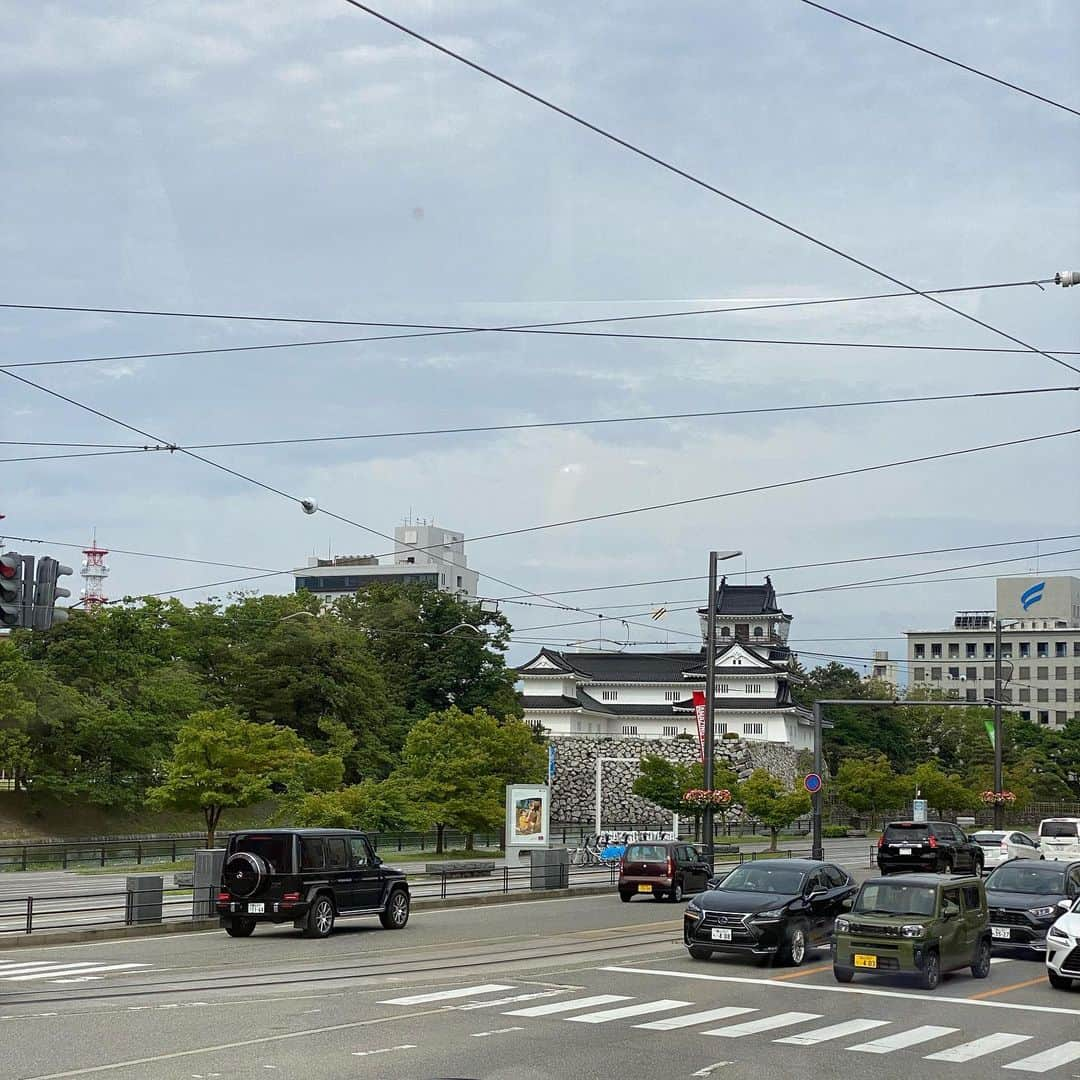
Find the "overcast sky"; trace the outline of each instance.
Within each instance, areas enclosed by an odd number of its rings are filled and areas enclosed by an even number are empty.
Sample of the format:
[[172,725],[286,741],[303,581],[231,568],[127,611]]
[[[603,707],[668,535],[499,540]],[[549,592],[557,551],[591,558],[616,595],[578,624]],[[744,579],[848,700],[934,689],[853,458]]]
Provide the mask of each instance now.
[[[557,116],[338,0],[101,0],[97,3],[0,0],[1,300],[16,303],[284,315],[364,321],[491,326],[893,291],[889,284]],[[1030,279],[1080,266],[1080,119],[791,1],[603,4],[382,0],[383,11],[745,200],[922,289]],[[1043,357],[487,334],[23,369],[18,373],[175,444],[776,406],[978,390],[1078,385],[1080,378]],[[212,459],[386,533],[410,514],[476,535],[1079,427],[1077,393],[978,401],[204,452]],[[856,557],[1080,532],[1077,437],[470,545],[471,565],[532,592],[703,574],[709,547],[743,549],[736,571]],[[312,553],[386,552],[386,542],[180,455],[157,453],[4,465],[0,504],[6,534],[85,544],[94,527],[103,546],[287,570]],[[843,10],[1076,108],[1080,11],[1065,0],[940,4],[843,1]],[[0,310],[0,356],[13,363],[395,333],[372,329]],[[630,323],[629,332],[999,347],[1009,344],[920,298]],[[850,638],[804,648],[860,657],[882,647],[903,655],[902,630],[946,625],[955,609],[993,606],[993,578],[787,597],[795,639]],[[1080,290],[1025,288],[963,295],[951,302],[1040,348],[1079,349]],[[4,378],[1,439],[141,444],[141,436]],[[691,612],[624,629],[614,617],[704,598],[703,585],[688,583],[566,596],[563,601],[603,613],[607,639],[676,642],[697,624]],[[1020,560],[942,577],[1034,569],[1036,545],[1015,548],[773,573],[779,592],[1012,557]],[[240,571],[113,554],[109,596],[182,588],[242,575]],[[581,615],[506,605],[520,637],[563,642],[597,635],[593,626],[525,632]],[[1080,553],[1040,557],[1040,571],[1080,567]],[[287,575],[251,584],[268,592],[292,588]],[[78,551],[16,545],[78,562]],[[485,596],[507,596],[507,586],[481,578]],[[1041,552],[1080,547],[1080,539],[1041,544]],[[63,451],[3,446],[3,456]]]

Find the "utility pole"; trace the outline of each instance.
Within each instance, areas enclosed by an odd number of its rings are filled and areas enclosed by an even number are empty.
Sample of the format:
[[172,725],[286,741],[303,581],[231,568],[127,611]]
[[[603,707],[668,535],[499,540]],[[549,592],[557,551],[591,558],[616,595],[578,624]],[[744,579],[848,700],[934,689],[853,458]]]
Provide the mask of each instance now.
[[[821,786],[812,795],[812,844],[811,859],[824,860],[822,818],[822,810],[823,790]],[[822,703],[815,701],[812,706],[814,739],[813,752],[813,770],[818,776],[822,776],[823,760],[823,710]]]
[[[715,696],[716,620],[717,588],[717,571],[718,553],[712,550],[709,555],[705,673],[706,679],[705,725],[703,755],[704,789],[711,792],[713,786],[715,726],[714,722]],[[714,808],[707,802],[703,813],[705,861],[711,869],[714,865],[715,849],[714,826]]]
[[[995,619],[995,665],[994,688],[994,718],[993,722],[994,738],[994,791],[999,794],[1003,789],[1002,686],[1002,622],[1000,618]],[[999,801],[995,801],[993,811],[994,829],[1002,829],[1004,825],[1004,805]]]

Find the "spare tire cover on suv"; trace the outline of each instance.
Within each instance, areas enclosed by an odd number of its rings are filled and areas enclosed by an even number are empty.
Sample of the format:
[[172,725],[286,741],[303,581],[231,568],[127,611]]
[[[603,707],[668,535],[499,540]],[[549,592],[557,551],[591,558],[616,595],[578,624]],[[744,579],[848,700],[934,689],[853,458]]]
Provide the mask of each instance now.
[[226,862],[223,873],[224,882],[232,894],[241,897],[250,897],[256,895],[266,885],[269,875],[269,869],[266,862],[261,856],[248,852],[240,851],[231,855]]

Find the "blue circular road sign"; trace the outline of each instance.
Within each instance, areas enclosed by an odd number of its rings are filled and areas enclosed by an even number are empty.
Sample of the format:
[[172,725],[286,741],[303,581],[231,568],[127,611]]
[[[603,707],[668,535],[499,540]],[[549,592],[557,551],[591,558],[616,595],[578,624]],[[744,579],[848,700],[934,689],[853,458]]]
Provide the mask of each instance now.
[[822,789],[822,779],[820,775],[815,773],[805,775],[804,782],[805,789],[812,794],[816,793]]

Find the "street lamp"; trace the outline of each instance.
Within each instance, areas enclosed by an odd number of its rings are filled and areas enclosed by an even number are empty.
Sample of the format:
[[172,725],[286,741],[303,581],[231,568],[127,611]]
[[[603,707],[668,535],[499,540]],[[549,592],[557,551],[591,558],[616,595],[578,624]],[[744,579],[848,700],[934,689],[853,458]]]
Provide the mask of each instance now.
[[[716,618],[717,562],[741,556],[742,550],[721,551],[710,551],[709,558],[706,648],[705,724],[703,754],[704,789],[711,792],[713,786],[715,729],[714,720],[715,698]],[[705,860],[712,868],[715,856],[714,819],[714,809],[710,802],[705,806],[703,815]]]
[[301,610],[276,620],[279,623],[295,618],[303,616],[314,618],[319,618],[316,613],[306,610]]

